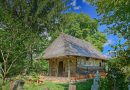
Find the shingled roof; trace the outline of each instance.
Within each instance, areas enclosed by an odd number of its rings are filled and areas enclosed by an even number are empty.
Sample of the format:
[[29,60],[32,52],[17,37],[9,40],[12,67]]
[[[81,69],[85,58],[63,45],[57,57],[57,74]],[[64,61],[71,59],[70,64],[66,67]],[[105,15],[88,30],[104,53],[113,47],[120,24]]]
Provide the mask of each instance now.
[[81,56],[94,58],[99,59],[105,60],[106,58],[100,53],[102,52],[100,52],[90,43],[84,40],[79,39],[69,35],[62,33],[63,34],[59,34],[61,35],[55,40],[54,41],[44,52],[43,58],[45,59],[49,59],[58,57],[67,56]]

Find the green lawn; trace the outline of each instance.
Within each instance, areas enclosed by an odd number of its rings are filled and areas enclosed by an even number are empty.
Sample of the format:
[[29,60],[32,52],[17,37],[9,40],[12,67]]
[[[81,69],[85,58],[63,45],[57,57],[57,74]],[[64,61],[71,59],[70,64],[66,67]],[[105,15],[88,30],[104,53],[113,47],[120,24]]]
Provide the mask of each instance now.
[[[65,84],[52,83],[52,82],[47,81],[45,82],[44,83],[40,85],[32,84],[25,84],[25,90],[44,90],[47,86],[49,89],[50,90],[68,90],[68,84],[67,83]],[[77,90],[91,90],[92,80],[89,80],[85,82],[76,83],[76,86]]]
[[[31,84],[25,83],[24,88],[24,90],[44,90],[47,86],[49,89],[50,90],[68,90],[68,84],[66,83],[62,84],[60,83],[55,83],[48,81],[47,81],[43,82],[43,83],[38,85],[34,83]],[[80,82],[75,84],[76,86],[76,90],[91,90],[92,80],[88,80],[84,82]],[[4,90],[9,90],[10,84],[9,86],[9,82],[5,84],[7,85],[4,86]],[[0,85],[0,90],[2,89],[1,86],[1,82]]]

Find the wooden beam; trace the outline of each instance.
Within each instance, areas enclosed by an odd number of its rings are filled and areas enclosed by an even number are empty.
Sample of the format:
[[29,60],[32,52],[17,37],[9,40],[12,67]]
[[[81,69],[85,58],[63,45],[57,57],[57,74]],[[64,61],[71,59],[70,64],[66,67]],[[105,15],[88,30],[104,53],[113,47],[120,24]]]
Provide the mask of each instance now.
[[58,66],[59,68],[58,64],[59,66],[58,60],[57,58],[56,61],[56,77],[58,77]]
[[76,75],[77,73],[77,56],[76,58]]
[[49,76],[51,76],[51,61],[49,59]]
[[70,58],[68,56],[68,79],[70,83]]

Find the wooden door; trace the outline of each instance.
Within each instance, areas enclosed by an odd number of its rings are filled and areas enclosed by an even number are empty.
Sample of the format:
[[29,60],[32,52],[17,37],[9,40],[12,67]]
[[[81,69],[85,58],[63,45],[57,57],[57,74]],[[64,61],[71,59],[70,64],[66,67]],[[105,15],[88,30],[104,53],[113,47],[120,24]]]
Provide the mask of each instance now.
[[61,61],[59,62],[58,71],[58,76],[63,76],[63,61]]

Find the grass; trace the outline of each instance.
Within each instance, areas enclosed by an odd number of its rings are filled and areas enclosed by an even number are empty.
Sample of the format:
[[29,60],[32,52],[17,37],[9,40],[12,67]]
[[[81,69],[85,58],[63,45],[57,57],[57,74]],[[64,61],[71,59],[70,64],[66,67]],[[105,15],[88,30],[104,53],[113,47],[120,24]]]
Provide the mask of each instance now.
[[[26,82],[24,86],[24,90],[45,90],[46,86],[47,88],[48,86],[49,90],[68,90],[68,85],[69,87],[68,83],[61,83],[63,84],[59,83],[55,83],[48,81],[44,81],[43,83],[38,85],[34,83],[30,83],[32,84]],[[88,80],[84,82],[78,82],[74,85],[76,85],[76,90],[91,90],[92,80]],[[9,82],[7,82],[3,89],[4,90],[9,90],[10,85]],[[2,90],[1,85],[1,83],[0,84],[0,90]],[[1,82],[1,80],[0,81]]]
[[[55,83],[49,81],[45,81],[44,83],[40,85],[32,84],[25,84],[25,90],[44,90],[47,86],[49,89],[50,90],[68,90],[68,84],[66,83],[63,84]],[[88,81],[76,83],[75,86],[76,84],[76,90],[91,90],[92,80],[88,80]]]
[[6,81],[4,86],[2,85],[2,81],[0,77],[0,90],[9,90],[10,85],[8,81],[7,82]]
[[49,87],[49,90],[64,90],[65,85],[68,85],[66,84],[65,84],[61,85],[63,84],[58,84],[46,81],[47,82],[43,82],[45,83],[39,85],[33,84],[25,84],[25,90],[43,90],[47,87]]
[[92,80],[88,80],[88,81],[77,83],[76,82],[76,86],[77,88],[75,89],[80,90],[91,90]]

